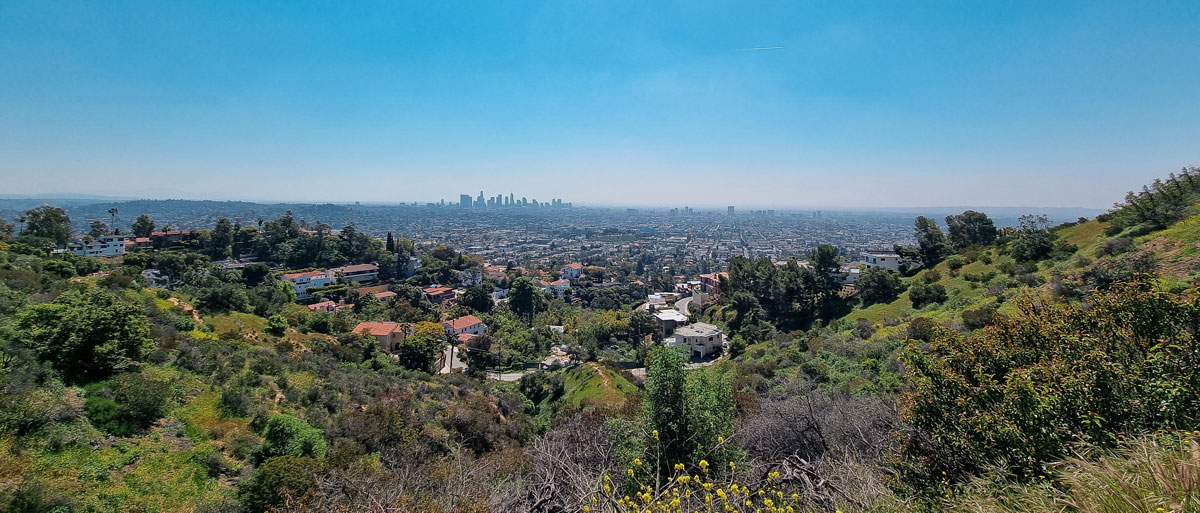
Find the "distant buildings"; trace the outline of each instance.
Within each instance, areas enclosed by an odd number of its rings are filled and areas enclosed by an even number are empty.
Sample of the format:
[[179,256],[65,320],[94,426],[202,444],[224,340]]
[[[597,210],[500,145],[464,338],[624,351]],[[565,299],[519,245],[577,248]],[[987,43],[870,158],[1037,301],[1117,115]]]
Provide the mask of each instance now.
[[727,213],[730,217],[735,215],[735,207],[733,206],[728,206],[727,209]]
[[541,281],[543,291],[553,293],[558,297],[562,297],[570,286],[570,280],[564,279],[560,279],[552,282]]

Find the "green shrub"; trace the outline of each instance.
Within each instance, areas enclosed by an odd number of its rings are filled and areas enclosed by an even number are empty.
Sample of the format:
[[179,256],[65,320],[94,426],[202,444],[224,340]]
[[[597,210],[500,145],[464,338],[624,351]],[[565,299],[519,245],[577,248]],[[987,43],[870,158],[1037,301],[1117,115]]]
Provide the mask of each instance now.
[[327,446],[322,433],[319,429],[294,416],[283,414],[273,415],[268,421],[263,434],[264,442],[260,451],[262,456],[266,458],[279,456],[314,457],[319,458],[324,456]]
[[1194,429],[1200,425],[1200,344],[1196,339],[1200,318],[1200,301],[1176,299],[1147,285],[1123,285],[1089,297],[1087,308],[1066,304],[1043,305],[1024,298],[1011,318],[998,318],[995,323],[968,336],[936,327],[927,349],[913,341],[902,356],[913,384],[901,414],[914,430],[902,439],[894,464],[901,481],[917,490],[931,490],[945,479],[960,480],[978,474],[986,465],[1002,463],[1017,475],[1063,456],[1071,444],[1085,442],[1103,446],[1113,444],[1125,433],[1164,428]]

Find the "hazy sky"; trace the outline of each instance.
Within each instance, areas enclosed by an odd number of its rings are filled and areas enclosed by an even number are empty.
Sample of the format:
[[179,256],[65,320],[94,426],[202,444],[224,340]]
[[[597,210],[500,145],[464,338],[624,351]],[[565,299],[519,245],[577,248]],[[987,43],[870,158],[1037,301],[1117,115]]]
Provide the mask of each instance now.
[[887,2],[526,1],[326,2],[67,2],[6,0],[0,3],[0,194],[69,192],[154,197],[323,201],[427,201],[486,191],[595,204],[838,206],[990,205],[1107,207],[1130,189],[1186,165],[1200,165],[1200,1],[1156,2]]

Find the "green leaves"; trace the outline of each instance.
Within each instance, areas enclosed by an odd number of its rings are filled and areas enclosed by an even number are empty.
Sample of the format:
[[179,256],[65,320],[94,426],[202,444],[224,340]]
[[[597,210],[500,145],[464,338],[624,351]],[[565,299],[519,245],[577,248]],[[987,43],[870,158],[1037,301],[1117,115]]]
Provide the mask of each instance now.
[[128,368],[135,362],[141,361],[153,348],[149,326],[143,314],[135,305],[119,300],[116,296],[94,289],[82,291],[69,291],[59,296],[54,302],[34,305],[22,312],[17,321],[17,327],[25,344],[34,350],[40,359],[48,362],[70,382],[86,382],[104,378]]

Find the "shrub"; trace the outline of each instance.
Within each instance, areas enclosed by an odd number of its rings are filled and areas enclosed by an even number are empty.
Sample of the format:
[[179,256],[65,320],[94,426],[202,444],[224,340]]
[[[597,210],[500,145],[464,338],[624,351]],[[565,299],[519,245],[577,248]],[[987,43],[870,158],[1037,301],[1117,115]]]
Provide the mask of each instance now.
[[970,329],[974,330],[979,329],[991,324],[996,314],[995,306],[988,304],[975,309],[966,309],[961,312],[961,317],[965,326]]
[[1200,301],[1176,299],[1147,285],[1132,284],[1090,296],[1087,309],[1067,304],[1036,305],[1032,299],[1022,299],[1015,315],[965,337],[950,330],[935,328],[927,350],[912,342],[902,355],[914,386],[905,398],[902,416],[915,430],[903,438],[894,463],[901,481],[918,490],[934,489],[943,479],[960,480],[978,474],[987,464],[1003,462],[1016,474],[1063,456],[1071,443],[1084,442],[1107,446],[1124,433],[1170,427],[1193,429],[1200,424],[1200,345],[1196,340]]
[[314,478],[313,474],[319,464],[317,460],[305,457],[282,456],[266,459],[240,487],[239,495],[248,512],[267,511],[283,504],[287,496],[298,497],[314,485]]
[[263,435],[265,440],[260,451],[263,457],[268,458],[278,456],[313,457],[319,458],[324,456],[327,446],[321,431],[296,417],[284,414],[277,414],[269,418]]
[[940,284],[917,283],[910,288],[909,293],[909,297],[913,307],[917,309],[929,304],[944,302],[948,297],[944,286]]

